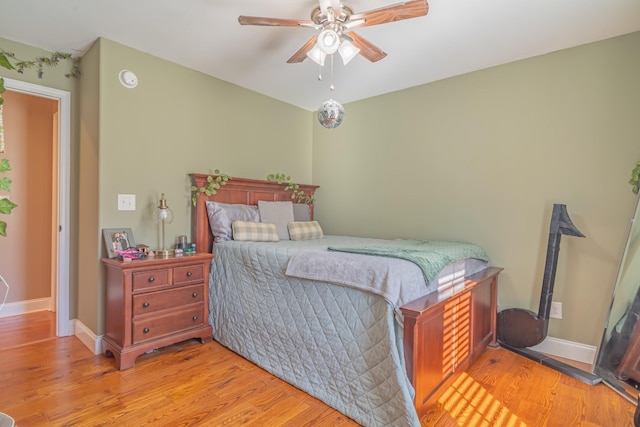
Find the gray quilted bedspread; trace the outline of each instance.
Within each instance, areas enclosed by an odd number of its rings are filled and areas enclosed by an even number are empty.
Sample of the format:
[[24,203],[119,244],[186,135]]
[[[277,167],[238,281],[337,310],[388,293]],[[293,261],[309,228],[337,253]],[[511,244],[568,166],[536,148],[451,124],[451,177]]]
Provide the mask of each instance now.
[[[329,246],[362,244],[364,239],[327,236],[322,239],[299,242],[281,241],[276,243],[230,242],[215,243],[210,282],[210,320],[215,340],[278,377],[328,404],[364,426],[420,426],[413,404],[413,389],[405,372],[401,328],[394,319],[394,306],[380,295],[351,287],[285,276],[285,271],[290,256],[296,252],[325,250]],[[410,262],[388,258],[394,262]]]

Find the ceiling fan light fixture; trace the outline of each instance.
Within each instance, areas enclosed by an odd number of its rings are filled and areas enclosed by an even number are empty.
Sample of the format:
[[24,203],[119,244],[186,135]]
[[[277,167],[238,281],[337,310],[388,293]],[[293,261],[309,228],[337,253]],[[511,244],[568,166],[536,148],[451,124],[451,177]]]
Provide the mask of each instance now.
[[335,53],[338,49],[340,45],[340,38],[337,32],[330,29],[326,29],[321,31],[318,37],[317,41],[316,46],[326,54],[329,55]]
[[360,49],[354,45],[348,40],[344,39],[340,45],[338,51],[343,61],[343,64],[346,65],[354,58],[360,53]]
[[327,54],[321,50],[321,49],[316,46],[314,46],[306,55],[317,64],[321,66],[321,67],[325,65],[324,64]]

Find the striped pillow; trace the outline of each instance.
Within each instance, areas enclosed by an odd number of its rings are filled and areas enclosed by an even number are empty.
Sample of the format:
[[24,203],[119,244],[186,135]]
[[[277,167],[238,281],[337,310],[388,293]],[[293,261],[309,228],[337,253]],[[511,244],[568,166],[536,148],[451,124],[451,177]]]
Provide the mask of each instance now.
[[291,240],[303,240],[318,239],[324,237],[323,231],[320,225],[317,221],[295,221],[288,223],[288,229]]
[[267,223],[244,221],[237,220],[232,222],[232,236],[235,241],[261,241],[274,242],[279,241],[278,231],[275,224]]

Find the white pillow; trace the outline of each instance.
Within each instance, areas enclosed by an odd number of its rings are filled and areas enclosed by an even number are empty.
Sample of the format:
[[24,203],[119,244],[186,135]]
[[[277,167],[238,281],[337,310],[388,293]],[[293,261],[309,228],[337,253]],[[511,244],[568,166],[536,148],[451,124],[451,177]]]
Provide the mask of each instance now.
[[264,201],[258,201],[258,208],[260,215],[260,222],[267,223],[271,223],[275,224],[277,229],[280,240],[289,240],[288,223],[294,221],[293,204],[291,201],[276,201],[272,202]]

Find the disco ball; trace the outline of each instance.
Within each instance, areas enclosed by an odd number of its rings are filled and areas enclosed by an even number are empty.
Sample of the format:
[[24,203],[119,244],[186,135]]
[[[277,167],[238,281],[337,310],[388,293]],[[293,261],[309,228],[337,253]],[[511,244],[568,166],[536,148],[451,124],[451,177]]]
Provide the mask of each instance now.
[[338,126],[342,123],[345,113],[344,107],[337,101],[331,99],[326,101],[319,107],[318,112],[318,119],[322,126],[330,129],[334,128]]

